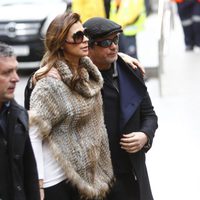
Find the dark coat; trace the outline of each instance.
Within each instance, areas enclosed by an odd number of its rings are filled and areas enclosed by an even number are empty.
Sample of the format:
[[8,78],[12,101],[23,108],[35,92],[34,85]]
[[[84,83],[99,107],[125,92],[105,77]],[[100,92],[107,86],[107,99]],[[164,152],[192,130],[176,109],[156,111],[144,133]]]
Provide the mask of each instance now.
[[[9,108],[7,118],[8,127],[7,134],[7,148],[8,162],[10,177],[10,181],[9,192],[11,196],[9,200],[39,200],[40,198],[38,181],[38,177],[35,159],[29,137],[28,132],[28,115],[26,110],[19,105],[13,100]],[[0,189],[0,199],[7,200],[4,196],[5,191]],[[2,163],[2,157],[0,157],[0,171],[4,170]],[[3,180],[7,179],[6,175],[0,175],[5,177],[0,177],[1,181],[1,184],[3,184]]]
[[[120,100],[120,106],[119,110],[114,112],[120,112],[119,117],[120,115],[120,132],[121,134],[134,132],[139,131],[143,132],[147,134],[149,139],[149,146],[136,153],[128,154],[131,162],[132,168],[137,178],[140,190],[140,200],[153,200],[146,167],[145,160],[145,154],[150,148],[152,144],[155,132],[158,126],[157,123],[157,117],[155,113],[148,93],[141,74],[139,70],[134,70],[129,66],[119,57],[117,61],[118,81]],[[105,117],[105,123],[108,124],[108,120],[111,127],[112,125],[112,119],[116,116]],[[104,104],[107,104],[107,99],[104,97]],[[112,110],[106,112],[112,113]],[[109,107],[106,108],[109,109]]]

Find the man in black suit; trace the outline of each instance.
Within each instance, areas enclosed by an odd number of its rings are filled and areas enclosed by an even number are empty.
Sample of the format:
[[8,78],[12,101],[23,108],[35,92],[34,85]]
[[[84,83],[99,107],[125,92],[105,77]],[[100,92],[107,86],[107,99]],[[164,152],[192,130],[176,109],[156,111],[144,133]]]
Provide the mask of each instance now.
[[122,30],[120,26],[112,21],[107,19],[96,17],[88,20],[83,25],[86,29],[87,36],[89,39],[89,55],[92,60],[100,70],[104,79],[104,84],[102,92],[104,107],[104,117],[109,139],[113,167],[116,178],[116,182],[109,195],[108,196],[107,200],[153,200],[153,198],[150,187],[145,160],[145,154],[151,147],[154,135],[157,128],[157,117],[155,113],[141,73],[138,69],[134,70],[128,65],[124,61],[118,54],[118,44],[119,34]]
[[0,43],[0,200],[40,200],[40,197],[38,180],[36,164],[32,148],[29,137],[28,130],[28,115],[26,110],[15,102],[14,97],[14,92],[16,84],[19,80],[19,78],[16,71],[18,63],[11,47],[5,44]]

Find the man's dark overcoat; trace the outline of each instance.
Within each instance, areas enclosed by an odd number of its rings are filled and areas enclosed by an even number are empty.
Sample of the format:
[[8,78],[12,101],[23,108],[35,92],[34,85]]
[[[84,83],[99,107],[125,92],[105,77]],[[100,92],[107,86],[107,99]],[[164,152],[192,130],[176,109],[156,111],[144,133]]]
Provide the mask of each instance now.
[[10,103],[7,114],[7,132],[6,130],[7,140],[4,139],[1,133],[0,144],[0,199],[5,200],[39,200],[40,198],[37,169],[35,159],[29,137],[28,130],[28,116],[27,111],[13,100]]
[[[119,57],[117,61],[118,83],[119,92],[120,100],[120,107],[113,112],[112,107],[109,103],[109,98],[104,97],[105,92],[103,87],[102,93],[104,105],[105,123],[108,131],[109,139],[113,137],[109,135],[112,130],[116,125],[111,122],[115,123],[117,122],[111,119],[115,119],[116,115],[120,116],[119,124],[120,130],[120,134],[135,132],[139,131],[147,134],[149,139],[148,145],[140,151],[136,153],[129,154],[130,159],[132,168],[134,174],[137,178],[139,186],[140,192],[139,190],[141,200],[153,200],[152,194],[149,181],[147,170],[145,162],[145,154],[151,147],[153,140],[155,132],[158,126],[157,123],[157,117],[155,113],[146,87],[141,74],[138,69],[134,70],[129,66]],[[109,143],[112,149],[112,142]]]

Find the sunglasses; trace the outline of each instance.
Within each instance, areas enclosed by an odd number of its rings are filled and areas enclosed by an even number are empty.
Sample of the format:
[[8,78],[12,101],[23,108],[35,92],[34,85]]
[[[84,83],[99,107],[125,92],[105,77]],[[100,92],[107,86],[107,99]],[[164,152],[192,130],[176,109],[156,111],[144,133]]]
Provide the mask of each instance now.
[[119,40],[119,36],[118,35],[112,39],[108,39],[100,41],[94,42],[95,45],[105,48],[110,47],[112,44],[113,42],[116,46],[118,44]]
[[86,31],[86,30],[83,31],[78,31],[72,35],[73,41],[75,42],[72,42],[65,40],[66,43],[73,44],[79,44],[83,42],[84,38],[85,35],[87,38]]

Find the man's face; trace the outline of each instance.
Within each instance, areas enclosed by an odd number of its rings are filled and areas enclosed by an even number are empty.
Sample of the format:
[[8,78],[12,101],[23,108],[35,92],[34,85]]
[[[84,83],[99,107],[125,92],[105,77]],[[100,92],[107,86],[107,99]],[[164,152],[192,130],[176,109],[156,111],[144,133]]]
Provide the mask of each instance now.
[[[117,60],[118,55],[118,34],[115,33],[105,38],[96,40],[96,42],[92,48],[89,48],[89,56],[97,67],[101,70],[105,70],[110,68],[112,63]],[[101,45],[103,41],[103,44],[105,44],[106,40],[108,40],[112,41],[110,46],[106,47],[98,46]],[[108,41],[107,41],[108,43],[110,42]],[[116,43],[117,41],[117,44],[114,43]]]
[[14,56],[12,57],[0,57],[0,107],[2,106],[3,102],[10,100],[14,98],[14,92],[16,85],[16,84],[19,80],[19,76],[18,76],[16,71],[18,62],[17,61],[15,57]]

